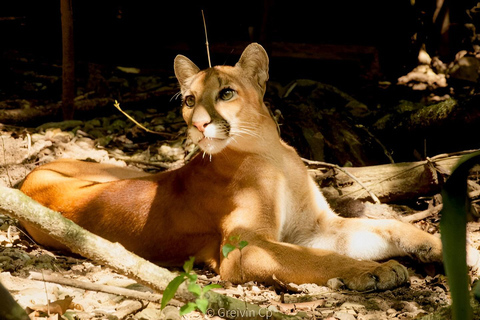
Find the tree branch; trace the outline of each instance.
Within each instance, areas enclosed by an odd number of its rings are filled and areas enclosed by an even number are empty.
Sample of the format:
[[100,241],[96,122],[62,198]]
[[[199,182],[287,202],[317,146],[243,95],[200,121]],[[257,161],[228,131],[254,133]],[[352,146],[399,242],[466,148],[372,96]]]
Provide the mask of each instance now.
[[[100,263],[106,265],[120,273],[132,278],[155,290],[164,291],[168,284],[176,275],[168,270],[160,267],[128,251],[118,243],[113,243],[91,233],[65,218],[59,213],[43,206],[18,190],[0,186],[0,211],[14,218],[32,225],[68,247],[73,252]],[[230,297],[225,296],[210,290],[206,295],[209,301],[210,309],[214,314],[222,314],[222,317],[234,319],[244,315],[253,319],[301,319],[304,315],[289,316],[278,312],[273,312],[264,308]],[[195,297],[187,290],[186,286],[182,285],[177,292],[176,297],[183,302],[194,301]]]

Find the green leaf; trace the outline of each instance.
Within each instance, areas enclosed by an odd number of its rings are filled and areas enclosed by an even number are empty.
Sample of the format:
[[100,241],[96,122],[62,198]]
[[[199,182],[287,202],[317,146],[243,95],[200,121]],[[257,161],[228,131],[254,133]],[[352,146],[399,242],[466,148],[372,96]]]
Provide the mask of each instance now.
[[466,220],[467,180],[469,169],[480,161],[480,152],[476,152],[462,157],[444,186],[442,191],[443,205],[441,216],[440,226],[443,249],[444,261],[444,265],[447,276],[452,298],[452,318],[456,320],[463,320],[472,319],[472,313],[470,302],[469,289],[468,270],[466,262]]
[[202,293],[205,293],[213,289],[218,288],[222,288],[222,286],[218,284],[209,284],[211,285],[204,286],[202,289]]
[[206,299],[195,299],[197,300],[195,302],[197,307],[204,315],[207,311],[207,309],[209,301]]
[[238,245],[239,250],[241,250],[248,245],[248,242],[244,240],[242,241],[240,241]]
[[163,295],[161,303],[161,309],[164,309],[165,307],[168,303],[174,296],[179,287],[185,280],[184,276],[180,275],[180,276],[175,277],[167,286],[163,293]]
[[194,283],[196,282],[198,278],[197,274],[193,273],[188,274],[184,275],[188,278],[189,282]]
[[184,269],[186,273],[190,273],[192,271],[194,263],[195,257],[190,257],[189,260],[184,263],[183,269]]
[[224,257],[227,258],[228,258],[229,253],[236,249],[236,247],[234,245],[230,244],[225,244],[222,248],[222,252]]
[[196,303],[190,302],[188,302],[188,303],[181,307],[180,310],[180,315],[182,316],[191,312],[195,310],[197,306]]
[[480,301],[480,281],[478,282],[474,285],[473,293],[474,291],[474,296],[477,301]]
[[189,291],[198,297],[200,297],[202,293],[202,289],[198,284],[191,282],[188,286],[188,291]]

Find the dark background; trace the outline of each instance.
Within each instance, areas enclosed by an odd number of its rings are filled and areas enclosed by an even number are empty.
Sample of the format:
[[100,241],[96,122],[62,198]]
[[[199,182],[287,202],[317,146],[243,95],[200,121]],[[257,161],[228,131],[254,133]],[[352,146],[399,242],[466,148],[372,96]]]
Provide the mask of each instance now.
[[[201,9],[205,11],[212,54],[213,64],[234,63],[241,52],[240,47],[229,54],[215,55],[215,45],[228,43],[258,41],[268,48],[268,44],[274,42],[370,46],[378,50],[381,67],[381,76],[394,79],[415,65],[418,46],[411,38],[418,30],[425,34],[431,31],[431,26],[425,25],[424,17],[433,14],[434,0],[425,12],[418,5],[412,6],[409,1],[385,1],[381,0],[363,1],[220,1],[114,1],[73,0],[76,60],[119,65],[171,69],[172,61],[177,52],[186,54],[203,67],[207,67],[204,34]],[[4,50],[18,49],[22,54],[31,53],[48,61],[61,61],[60,1],[0,1],[0,17],[17,17],[17,19],[0,21],[1,44]],[[282,78],[294,77],[299,78],[305,77],[334,82],[350,82],[345,75],[358,79],[359,66],[326,59],[310,59],[313,61],[272,59],[271,76]]]
[[[173,77],[173,59],[179,53],[188,56],[202,69],[208,66],[201,9],[205,12],[213,65],[234,64],[247,44],[254,41],[262,44],[270,55],[270,80],[284,86],[293,80],[306,78],[333,85],[369,106],[374,115],[387,114],[402,98],[419,102],[431,92],[414,92],[408,88],[398,88],[393,85],[384,91],[382,83],[396,84],[398,77],[406,74],[419,64],[417,58],[420,47],[424,45],[431,56],[437,56],[446,63],[453,61],[456,53],[464,49],[473,52],[471,31],[465,24],[480,25],[478,16],[466,11],[476,5],[477,1],[444,1],[435,23],[433,19],[437,1],[400,0],[342,1],[294,1],[274,0],[252,1],[111,1],[73,0],[75,56],[77,81],[88,78],[91,64],[113,68],[117,66],[141,68],[145,74]],[[29,73],[29,66],[38,74],[53,74],[60,78],[62,50],[60,0],[18,0],[0,2],[0,100],[14,99],[47,98],[58,102],[61,97],[60,81],[56,81],[53,90],[29,90],[35,94],[25,92],[25,78]],[[392,133],[387,148],[394,149],[400,144],[416,144],[417,151],[423,148],[425,139],[440,141],[430,149],[432,154],[478,147],[478,140],[470,134],[476,129],[472,125],[465,132],[458,129],[462,124],[453,129],[457,134],[438,139],[437,133]],[[397,150],[400,160],[412,160],[413,150]],[[449,15],[446,32],[441,33],[447,10]],[[466,135],[471,140],[459,145]],[[378,133],[384,141],[386,133]],[[448,93],[448,88],[439,94]],[[355,120],[349,125],[355,127]],[[345,120],[342,114],[339,121]]]

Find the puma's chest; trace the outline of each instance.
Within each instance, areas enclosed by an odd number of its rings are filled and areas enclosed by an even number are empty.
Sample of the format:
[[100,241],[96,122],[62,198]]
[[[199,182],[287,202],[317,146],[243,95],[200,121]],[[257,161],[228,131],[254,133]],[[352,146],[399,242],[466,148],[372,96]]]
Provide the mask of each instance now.
[[283,233],[289,233],[301,223],[311,219],[314,204],[315,184],[311,180],[306,169],[301,162],[295,161],[289,161],[288,157],[284,157],[278,161],[258,160],[251,164],[249,171],[245,176],[246,183],[239,183],[237,186],[241,187],[240,193],[244,193],[241,199],[249,199],[245,202],[250,206],[250,212],[255,211],[261,212],[271,226],[276,228],[278,232],[277,237],[281,239]]

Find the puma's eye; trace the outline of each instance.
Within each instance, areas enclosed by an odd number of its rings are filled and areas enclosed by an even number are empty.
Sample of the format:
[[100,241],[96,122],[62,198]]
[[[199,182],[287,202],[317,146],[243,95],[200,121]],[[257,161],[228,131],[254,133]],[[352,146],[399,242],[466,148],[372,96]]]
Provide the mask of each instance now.
[[185,97],[185,100],[184,100],[187,107],[193,107],[195,104],[195,97],[193,95],[189,95]]
[[235,94],[235,91],[233,89],[227,88],[222,90],[221,90],[219,94],[219,98],[222,100],[227,101],[233,98]]

